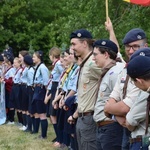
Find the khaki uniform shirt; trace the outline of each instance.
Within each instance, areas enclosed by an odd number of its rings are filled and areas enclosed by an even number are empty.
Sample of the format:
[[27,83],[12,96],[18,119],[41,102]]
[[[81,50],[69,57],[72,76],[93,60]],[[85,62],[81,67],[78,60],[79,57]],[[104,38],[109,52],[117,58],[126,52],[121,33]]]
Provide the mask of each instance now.
[[[128,113],[127,112],[126,119],[127,121],[130,125],[135,126],[136,126],[135,130],[131,133],[132,138],[134,138],[139,135],[145,135],[146,123],[146,113],[147,103],[147,99],[149,95],[147,92],[141,91],[140,90],[138,97]],[[150,136],[150,126],[148,129],[148,133]]]
[[78,91],[78,98],[77,96],[78,102],[78,111],[79,113],[88,112],[94,111],[94,107],[96,99],[96,95],[98,86],[98,80],[100,77],[101,71],[100,67],[99,69],[93,60],[92,61],[93,57],[94,56],[90,56],[88,60],[85,63],[81,70],[78,82],[78,88],[77,93]]
[[110,98],[114,98],[117,101],[121,101],[122,99],[124,103],[129,107],[131,107],[136,99],[137,99],[137,97],[139,93],[140,89],[135,86],[133,80],[132,82],[130,77],[129,79],[126,91],[126,95],[124,99],[123,98],[123,89],[125,82],[127,74],[127,71],[125,67],[118,77],[117,81],[113,90],[111,94],[110,93]]
[[93,119],[94,117],[95,122],[103,121],[106,120],[110,120],[110,118],[107,118],[104,113],[104,107],[106,102],[109,98],[110,94],[112,91],[115,85],[118,75],[123,69],[125,65],[126,64],[120,63],[115,63],[117,64],[110,69],[109,70],[105,75],[103,78],[99,88],[98,96],[95,107],[94,114]]

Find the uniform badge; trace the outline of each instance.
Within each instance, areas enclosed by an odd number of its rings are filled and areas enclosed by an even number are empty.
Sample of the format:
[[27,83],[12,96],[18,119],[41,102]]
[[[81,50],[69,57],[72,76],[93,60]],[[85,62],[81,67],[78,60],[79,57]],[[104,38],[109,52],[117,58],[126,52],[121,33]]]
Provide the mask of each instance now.
[[104,95],[104,93],[102,91],[100,94],[100,97],[103,97]]
[[137,39],[140,39],[138,40],[142,39],[141,35],[137,35]]
[[87,86],[87,84],[85,82],[83,85],[83,89],[86,90]]
[[142,52],[138,55],[145,56],[145,54],[146,53]]
[[82,36],[80,32],[79,34],[78,32],[77,37],[81,37]]
[[125,77],[122,77],[121,79],[121,83],[125,83]]
[[106,45],[106,41],[102,41],[101,45],[102,43],[102,45]]

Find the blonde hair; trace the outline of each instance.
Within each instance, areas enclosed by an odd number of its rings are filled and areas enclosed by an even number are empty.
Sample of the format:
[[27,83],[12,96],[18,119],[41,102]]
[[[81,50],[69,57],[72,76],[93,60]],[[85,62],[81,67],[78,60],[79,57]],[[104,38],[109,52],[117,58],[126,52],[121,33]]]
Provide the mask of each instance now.
[[58,58],[60,58],[61,50],[59,48],[55,47],[54,47],[50,49],[49,54],[50,55],[53,57]]
[[15,60],[20,64],[21,64],[21,60],[17,57],[15,57],[14,60]]

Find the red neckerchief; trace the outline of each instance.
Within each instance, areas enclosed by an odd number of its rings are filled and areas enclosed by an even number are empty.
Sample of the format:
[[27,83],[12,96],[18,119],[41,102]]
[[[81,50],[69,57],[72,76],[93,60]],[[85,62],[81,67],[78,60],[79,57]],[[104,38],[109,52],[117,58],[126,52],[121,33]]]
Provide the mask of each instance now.
[[52,70],[53,70],[56,64],[59,60],[58,58],[52,65]]
[[[53,77],[52,74],[50,74],[49,81],[47,85],[48,87],[51,82]],[[52,65],[52,70],[53,70],[56,64],[59,60],[58,58]]]
[[15,77],[20,69],[21,69],[23,68],[18,68],[16,71],[16,72],[14,76]]

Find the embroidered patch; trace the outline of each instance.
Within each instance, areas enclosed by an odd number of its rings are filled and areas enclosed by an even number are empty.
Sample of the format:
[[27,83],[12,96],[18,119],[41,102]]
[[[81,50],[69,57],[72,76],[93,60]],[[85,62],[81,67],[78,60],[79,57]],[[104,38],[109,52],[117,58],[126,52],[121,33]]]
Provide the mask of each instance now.
[[121,79],[121,83],[125,83],[125,77],[122,77]]

